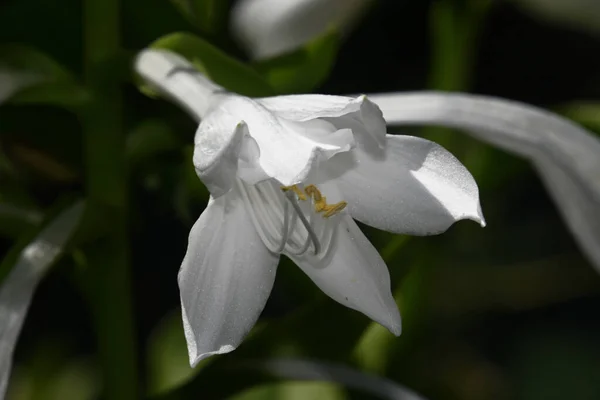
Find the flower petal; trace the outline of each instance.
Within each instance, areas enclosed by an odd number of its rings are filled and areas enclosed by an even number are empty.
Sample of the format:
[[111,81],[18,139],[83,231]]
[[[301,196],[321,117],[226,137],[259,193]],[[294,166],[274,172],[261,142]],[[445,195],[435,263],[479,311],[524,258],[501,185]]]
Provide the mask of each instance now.
[[190,232],[188,248],[178,276],[185,335],[187,340],[190,363],[193,367],[203,359],[211,355],[228,353],[237,347],[256,322],[269,296],[274,281],[278,256],[268,251],[257,234],[241,199],[237,191],[233,190],[226,195],[211,201]]
[[295,49],[314,38],[324,33],[333,26],[345,28],[358,16],[370,0],[291,0],[287,1],[275,0],[239,0],[232,11],[232,31],[241,44],[256,58],[263,58],[272,57]]
[[479,202],[478,188],[473,178],[463,165],[451,154],[440,146],[427,140],[409,136],[398,136],[388,135],[386,152],[372,154],[357,148],[352,153],[338,155],[327,164],[330,179],[335,183],[343,194],[343,199],[348,202],[347,209],[355,219],[379,229],[401,234],[422,235],[438,234],[444,231],[455,222],[462,219],[471,219],[485,225]]
[[364,95],[353,97],[324,95],[288,95],[256,99],[267,108],[281,117],[293,121],[307,121],[320,118],[330,121],[337,129],[352,129],[358,143],[365,144],[370,140],[374,140],[380,148],[385,146],[386,126],[380,108]]
[[[575,203],[584,204],[587,210],[600,210],[600,141],[587,131],[570,121],[550,112],[520,103],[494,98],[461,94],[427,93],[391,93],[370,95],[371,99],[381,107],[385,118],[389,124],[435,124],[463,129],[474,137],[531,160],[537,167],[546,183],[551,194],[560,207],[568,207],[562,212],[572,230],[576,232],[575,236],[597,267],[600,268],[600,259],[592,249],[600,248],[600,233],[596,224],[599,219],[591,217],[577,217]],[[563,190],[567,185],[573,188],[573,192]],[[574,199],[567,199],[572,194]]]
[[401,323],[399,311],[391,293],[389,273],[387,267],[378,252],[367,239],[349,215],[341,215],[334,238],[327,255],[319,261],[315,261],[315,257],[289,256],[317,285],[320,289],[336,301],[350,308],[360,311],[387,328],[397,336],[401,331]]
[[228,115],[244,120],[248,127],[250,136],[256,141],[259,149],[259,156],[258,163],[267,176],[274,178],[282,184],[287,186],[299,183],[308,175],[315,165],[338,153],[350,150],[355,145],[351,130],[339,130],[332,124],[325,121],[314,120],[301,122],[287,120],[274,113],[265,107],[259,102],[246,97],[235,95],[225,96],[209,116],[220,122]]
[[209,114],[200,124],[196,133],[193,160],[197,174],[215,198],[220,197],[231,189],[238,176],[252,183],[268,178],[258,164],[259,150],[255,141],[250,137],[247,125],[229,113],[218,110]]

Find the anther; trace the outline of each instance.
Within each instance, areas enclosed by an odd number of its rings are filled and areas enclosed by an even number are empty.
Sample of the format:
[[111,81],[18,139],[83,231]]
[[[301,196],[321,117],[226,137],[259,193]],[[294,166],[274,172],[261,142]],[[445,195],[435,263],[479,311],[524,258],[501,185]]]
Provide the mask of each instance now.
[[324,212],[323,217],[328,218],[340,212],[347,206],[347,202],[343,201],[330,205],[331,204],[327,204],[326,197],[321,194],[320,190],[316,186],[311,184],[305,187],[305,191],[307,195],[313,199],[314,203],[314,208],[317,213]]

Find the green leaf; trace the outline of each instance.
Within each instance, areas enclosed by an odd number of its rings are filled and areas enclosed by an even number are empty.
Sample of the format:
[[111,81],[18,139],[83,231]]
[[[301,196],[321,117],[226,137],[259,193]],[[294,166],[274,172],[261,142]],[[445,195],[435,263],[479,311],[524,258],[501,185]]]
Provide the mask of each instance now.
[[225,21],[228,1],[224,0],[170,0],[190,22],[204,32],[214,34],[219,30]]
[[9,101],[15,104],[35,103],[40,104],[49,104],[71,109],[78,107],[87,102],[89,97],[86,91],[65,68],[49,57],[35,49],[25,46],[16,44],[0,45],[0,49],[0,102]]
[[186,58],[208,77],[216,83],[233,92],[248,96],[268,96],[273,94],[273,90],[260,74],[250,67],[226,54],[203,39],[190,33],[180,32],[164,36],[156,41],[149,47],[169,50],[180,54]]
[[279,93],[303,93],[313,91],[327,79],[334,65],[340,42],[337,31],[331,31],[310,42],[304,47],[291,53],[272,59],[261,61],[254,64],[255,69],[264,76],[268,83]]
[[273,400],[277,399],[292,400],[314,399],[331,400],[343,400],[348,398],[343,388],[333,383],[327,382],[279,382],[260,385],[251,388],[229,398],[229,400]]

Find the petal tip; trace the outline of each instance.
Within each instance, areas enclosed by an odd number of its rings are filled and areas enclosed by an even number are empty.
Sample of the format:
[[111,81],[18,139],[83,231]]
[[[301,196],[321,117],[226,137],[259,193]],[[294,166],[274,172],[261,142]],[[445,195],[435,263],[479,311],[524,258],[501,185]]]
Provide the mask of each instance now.
[[199,362],[212,356],[215,355],[230,353],[236,349],[236,347],[232,345],[222,345],[218,350],[202,353],[198,355],[190,353],[190,366],[193,368],[197,366]]
[[394,336],[399,337],[401,334],[402,330],[401,323],[399,322],[396,324],[394,324],[387,327],[387,328]]

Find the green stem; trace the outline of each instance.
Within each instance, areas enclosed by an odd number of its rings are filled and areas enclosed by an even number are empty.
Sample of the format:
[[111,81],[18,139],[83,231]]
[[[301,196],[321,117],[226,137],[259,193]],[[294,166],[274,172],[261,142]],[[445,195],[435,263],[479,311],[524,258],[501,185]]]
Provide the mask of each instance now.
[[125,159],[125,139],[122,124],[122,103],[119,80],[115,78],[113,65],[119,55],[120,9],[119,0],[84,0],[84,14],[85,74],[86,82],[93,94],[93,98],[84,111],[83,124],[85,138],[86,180],[90,209],[96,214],[91,217],[105,221],[104,236],[86,249],[88,264],[86,284],[97,336],[99,356],[103,371],[104,398],[129,400],[139,398],[138,385],[136,347],[134,336],[130,259],[128,242],[127,171]]

